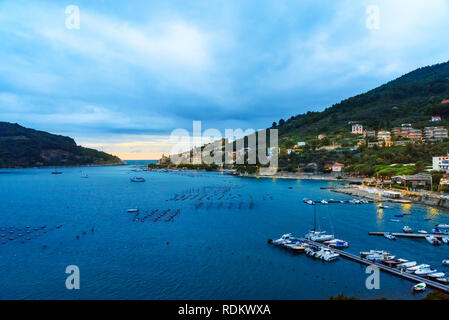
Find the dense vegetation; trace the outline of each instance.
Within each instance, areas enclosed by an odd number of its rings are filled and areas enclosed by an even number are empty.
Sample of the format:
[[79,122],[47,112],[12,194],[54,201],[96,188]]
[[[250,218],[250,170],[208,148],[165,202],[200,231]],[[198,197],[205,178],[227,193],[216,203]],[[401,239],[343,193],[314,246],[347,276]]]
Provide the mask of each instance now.
[[0,167],[18,167],[70,165],[115,164],[121,163],[120,159],[109,154],[95,150],[78,146],[72,138],[26,128],[19,125],[5,122],[0,122]]
[[440,115],[443,119],[442,125],[449,125],[449,106],[441,104],[442,100],[449,99],[449,62],[439,64],[418,69],[366,93],[344,100],[321,112],[309,112],[305,114],[294,116],[285,121],[281,119],[278,124],[273,123],[273,127],[279,129],[280,137],[293,137],[302,141],[322,133],[330,135],[336,135],[349,130],[348,122],[352,121],[360,123],[373,130],[387,129],[406,123],[413,123],[416,128],[422,128],[429,125],[429,120],[432,115]]

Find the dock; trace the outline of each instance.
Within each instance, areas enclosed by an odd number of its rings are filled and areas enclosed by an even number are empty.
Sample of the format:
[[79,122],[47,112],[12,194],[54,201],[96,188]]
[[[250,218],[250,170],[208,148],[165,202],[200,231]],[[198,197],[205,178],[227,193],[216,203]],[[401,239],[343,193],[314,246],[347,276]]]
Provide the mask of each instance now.
[[[425,237],[426,235],[430,235],[435,236],[435,237],[440,239],[440,240],[444,237],[449,235],[434,234],[424,234],[404,233],[391,233],[393,236],[397,237],[408,238],[421,239],[425,239]],[[387,232],[369,232],[368,234],[372,236],[385,236],[383,235]]]
[[[373,262],[350,253],[340,250],[332,248],[332,251],[336,252],[342,257],[349,260],[359,263],[363,265],[374,265],[384,272],[388,273],[407,280],[418,283],[425,283],[429,287],[439,290],[445,293],[449,293],[449,287],[445,285],[427,278],[422,277],[417,275],[405,272],[401,272],[401,270],[394,268],[389,267],[385,265]],[[300,238],[300,240],[315,246],[321,247],[328,248],[328,247],[320,243],[305,239]]]

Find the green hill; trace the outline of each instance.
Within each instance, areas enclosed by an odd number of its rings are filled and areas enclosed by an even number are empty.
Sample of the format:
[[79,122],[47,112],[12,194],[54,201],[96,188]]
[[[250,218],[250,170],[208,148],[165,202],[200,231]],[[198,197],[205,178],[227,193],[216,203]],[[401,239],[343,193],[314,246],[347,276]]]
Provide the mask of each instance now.
[[92,165],[121,164],[122,162],[119,158],[106,153],[91,149],[78,146],[72,138],[26,128],[19,125],[5,122],[0,122],[0,167],[21,167],[44,166],[61,166]]
[[420,68],[363,94],[344,100],[321,112],[310,112],[292,117],[286,121],[281,119],[275,127],[279,129],[280,137],[294,137],[300,140],[310,138],[322,133],[328,134],[337,134],[341,132],[347,132],[349,128],[348,122],[352,121],[363,124],[366,128],[374,130],[387,129],[406,123],[413,123],[414,127],[421,128],[429,124],[429,120],[432,115],[440,115],[443,119],[442,125],[448,126],[449,122],[449,105],[441,104],[442,100],[449,99],[449,62]]

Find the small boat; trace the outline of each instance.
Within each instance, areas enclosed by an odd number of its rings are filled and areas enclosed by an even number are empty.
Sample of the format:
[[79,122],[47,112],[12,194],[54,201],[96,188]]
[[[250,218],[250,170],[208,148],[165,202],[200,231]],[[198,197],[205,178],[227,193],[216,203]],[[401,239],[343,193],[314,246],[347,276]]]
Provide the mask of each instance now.
[[309,205],[315,205],[315,202],[312,200],[308,200],[305,202]]
[[140,212],[139,211],[139,209],[128,209],[127,212],[132,213]]
[[282,245],[284,242],[292,237],[292,234],[290,233],[286,234],[285,234],[280,238],[276,240],[269,240],[269,244],[270,243],[277,245]]
[[321,200],[321,204],[326,205],[328,204],[328,201],[324,200]]
[[390,222],[400,222],[400,220],[396,219],[390,219]]
[[418,265],[411,267],[407,268],[407,272],[413,273],[418,270],[421,269],[425,268],[429,268],[431,266],[427,264],[420,264],[422,265]]
[[141,177],[134,177],[130,179],[132,180],[130,181],[135,182],[145,182],[145,179]]
[[326,241],[323,243],[327,246],[335,248],[347,248],[349,247],[349,243],[346,241],[338,239],[334,239],[332,240]]
[[437,273],[432,273],[427,275],[427,277],[434,278],[441,278],[445,277],[445,273],[443,272],[435,272]]
[[397,267],[401,269],[405,269],[410,268],[416,266],[417,262],[415,261],[411,261],[409,262],[405,262],[397,265]]
[[321,255],[321,259],[327,262],[333,261],[337,259],[340,255],[331,250],[327,249],[324,249],[324,253]]
[[414,284],[413,288],[412,288],[414,292],[422,292],[426,290],[426,284],[424,283],[419,283],[415,285]]
[[51,172],[51,174],[58,175],[58,174],[62,174],[62,172],[57,170],[55,167],[55,170]]
[[305,252],[306,249],[311,247],[310,246],[310,245],[306,243],[299,243],[301,244],[297,244],[293,246],[288,247],[295,252],[301,253]]
[[413,233],[412,227],[411,229],[409,226],[404,226],[403,229],[404,232],[407,233]]
[[371,250],[367,252],[360,252],[360,256],[361,258],[365,258],[371,255],[375,255],[374,254],[387,256],[391,255],[386,251],[375,250]]
[[434,273],[438,272],[437,271],[436,269],[431,269],[429,266],[428,268],[424,268],[416,270],[414,273],[417,275],[426,275]]
[[381,209],[391,209],[391,207],[384,205],[379,205],[378,208]]
[[421,234],[428,234],[428,232],[424,230],[419,230],[418,233]]
[[442,261],[442,264],[446,266],[449,266],[449,259],[446,259]]
[[394,259],[390,260],[386,260],[382,261],[382,264],[390,267],[391,268],[398,266],[400,264],[402,264],[400,263],[402,262],[397,259]]
[[389,232],[385,232],[387,233],[384,233],[384,237],[390,240],[396,240],[396,237],[390,233]]
[[335,236],[326,234],[325,235],[326,231],[320,231],[322,232],[314,231],[310,231],[309,233],[305,235],[305,238],[316,242],[321,242],[328,241],[334,239],[334,237]]
[[441,245],[441,241],[436,238],[435,236],[431,235],[426,235],[425,238],[429,243],[436,246]]
[[441,229],[449,229],[449,224],[438,224],[434,227]]
[[402,214],[397,214],[393,216],[398,217],[400,217],[401,218],[405,216]]
[[449,237],[445,236],[447,237],[442,237],[442,242],[446,244],[449,244]]
[[442,277],[440,278],[436,278],[435,280],[442,283],[447,284],[449,283],[449,277]]

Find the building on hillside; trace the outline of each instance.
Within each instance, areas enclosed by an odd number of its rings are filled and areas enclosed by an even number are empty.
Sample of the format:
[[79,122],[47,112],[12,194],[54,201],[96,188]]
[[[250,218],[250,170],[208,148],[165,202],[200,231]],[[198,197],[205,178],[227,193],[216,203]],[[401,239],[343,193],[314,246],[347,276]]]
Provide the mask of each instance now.
[[391,133],[388,131],[379,131],[377,134],[378,140],[389,141],[391,141]]
[[433,139],[434,135],[434,127],[425,127],[423,131],[423,137],[426,139]]
[[343,169],[345,165],[341,163],[334,163],[332,166],[332,172],[342,172]]
[[409,131],[409,139],[414,140],[418,140],[422,139],[422,131],[418,129],[413,129]]
[[448,156],[444,156],[434,157],[432,159],[432,169],[435,171],[449,171],[449,154]]
[[298,147],[302,147],[306,146],[306,142],[298,142],[296,146]]
[[363,125],[359,124],[353,124],[352,127],[352,134],[363,134]]
[[320,134],[317,136],[318,140],[321,140],[327,137],[327,135],[325,134]]
[[400,136],[405,138],[409,138],[410,131],[413,130],[412,125],[410,124],[403,124],[402,123],[401,128]]
[[376,131],[372,130],[364,130],[363,133],[363,137],[366,138],[375,138],[376,136]]
[[424,188],[431,185],[431,175],[429,174],[417,174],[415,175],[404,175],[392,177],[391,180],[398,184],[402,185],[406,187],[417,188]]
[[440,122],[441,120],[441,116],[432,116],[431,121],[432,122]]
[[401,129],[400,127],[396,127],[391,130],[391,131],[393,135],[398,137],[401,136]]
[[447,139],[448,137],[448,130],[442,127],[435,127],[433,131],[433,138],[438,140]]

